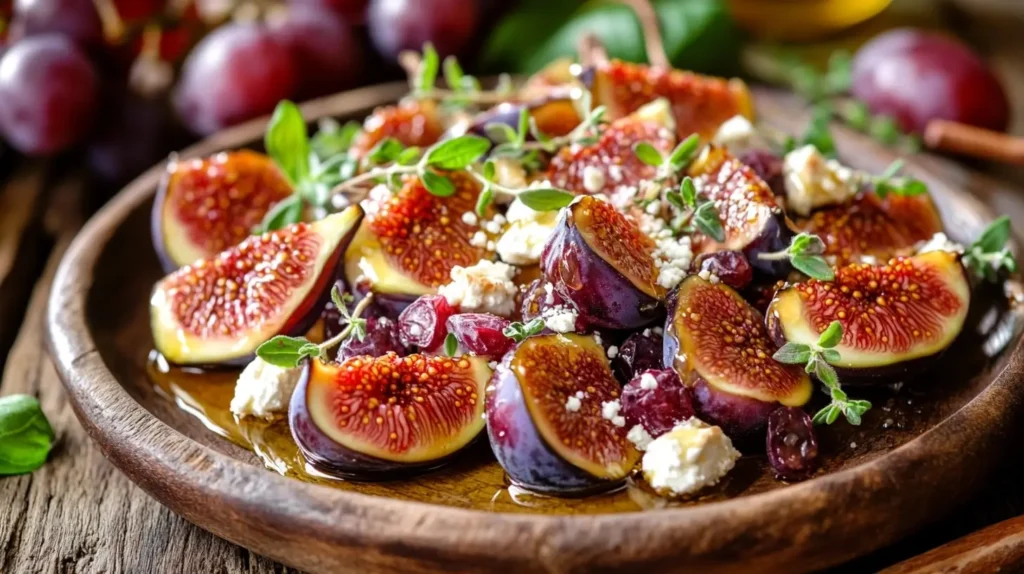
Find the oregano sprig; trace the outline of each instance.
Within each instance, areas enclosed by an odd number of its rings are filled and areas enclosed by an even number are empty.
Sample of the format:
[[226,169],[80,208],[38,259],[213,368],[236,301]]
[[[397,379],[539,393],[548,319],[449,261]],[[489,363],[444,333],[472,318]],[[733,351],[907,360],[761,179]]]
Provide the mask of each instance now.
[[928,193],[928,186],[921,181],[913,178],[901,178],[897,177],[904,164],[903,159],[897,159],[892,162],[883,173],[872,179],[875,192],[882,200],[891,194],[903,197],[908,197],[920,195]]
[[678,191],[671,190],[666,193],[666,201],[679,212],[673,220],[671,227],[676,233],[690,233],[697,231],[719,242],[725,241],[724,228],[715,205],[711,200],[704,195],[697,192],[691,177],[685,175]]
[[812,421],[816,424],[832,424],[837,420],[840,414],[844,415],[848,422],[853,425],[861,425],[862,415],[871,408],[871,402],[864,400],[851,400],[841,387],[835,370],[831,363],[838,362],[841,358],[840,353],[835,348],[842,339],[843,331],[840,321],[833,321],[819,336],[818,342],[811,345],[789,342],[782,346],[773,356],[776,361],[787,364],[803,364],[807,373],[812,374],[824,385],[831,399],[830,403],[815,414]]
[[634,153],[640,161],[650,166],[657,168],[656,182],[664,182],[689,165],[692,161],[700,148],[700,139],[698,134],[692,134],[681,142],[669,153],[663,155],[652,143],[644,141],[636,143],[633,148]]
[[818,236],[806,233],[800,233],[792,238],[790,245],[785,249],[777,252],[763,253],[758,254],[759,259],[768,261],[788,259],[794,268],[810,277],[824,281],[832,281],[835,277],[834,269],[829,264],[822,255],[825,250],[825,244]]
[[1000,273],[1004,270],[1011,273],[1017,271],[1017,261],[1007,245],[1012,235],[1010,220],[1008,216],[1004,215],[993,221],[971,245],[966,248],[962,261],[964,265],[979,279],[995,282],[999,280]]
[[366,320],[360,317],[372,301],[374,294],[368,293],[350,313],[346,304],[351,301],[351,295],[343,295],[338,287],[334,286],[331,293],[331,297],[346,323],[345,328],[335,336],[319,344],[313,343],[303,337],[276,336],[260,345],[255,352],[258,357],[268,363],[281,368],[296,368],[305,357],[328,360],[327,351],[352,337],[362,342],[366,335]]
[[513,322],[502,331],[504,335],[518,343],[533,335],[540,333],[545,327],[545,321],[541,318],[536,318],[524,324],[521,322]]
[[[507,101],[515,90],[510,76],[502,73],[494,90],[483,90],[479,81],[476,77],[464,73],[462,67],[454,56],[447,56],[442,63],[432,43],[426,43],[421,54],[411,51],[400,54],[400,60],[410,73],[411,98],[437,100],[447,107],[460,108],[476,104],[491,105]],[[443,74],[448,89],[438,88],[436,85],[439,74]]]

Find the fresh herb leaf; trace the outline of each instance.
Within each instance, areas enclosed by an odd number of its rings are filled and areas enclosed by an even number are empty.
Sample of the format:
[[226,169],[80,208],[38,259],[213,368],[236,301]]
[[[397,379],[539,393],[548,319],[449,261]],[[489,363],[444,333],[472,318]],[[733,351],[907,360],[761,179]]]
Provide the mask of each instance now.
[[304,338],[278,335],[260,345],[256,350],[256,354],[259,358],[272,365],[283,368],[296,368],[304,357],[320,357],[320,347],[312,344]]
[[633,150],[636,156],[644,163],[650,166],[658,167],[661,166],[664,160],[660,152],[651,144],[647,142],[640,142],[634,145]]
[[38,399],[29,395],[17,394],[0,397],[0,475],[15,475],[29,473],[41,467],[46,461],[54,441],[54,433],[42,410]]
[[482,157],[491,147],[490,140],[474,135],[465,135],[441,142],[428,149],[423,161],[425,165],[444,170],[457,170],[464,169]]
[[716,241],[721,242],[725,241],[725,233],[717,209],[713,203],[709,201],[699,205],[695,211],[693,217],[693,222],[696,228],[702,233],[710,237]]
[[449,197],[455,194],[456,188],[452,181],[446,177],[428,169],[424,169],[420,174],[420,178],[427,191],[433,195],[441,197]]
[[700,137],[696,134],[692,134],[677,145],[669,157],[668,162],[675,172],[687,166],[693,159],[700,147]]
[[439,56],[432,44],[428,42],[424,46],[420,68],[415,88],[417,92],[424,93],[428,93],[434,89],[439,69]]
[[807,345],[796,343],[788,342],[774,353],[773,359],[779,362],[787,364],[806,364],[810,358],[811,352],[811,348]]
[[825,249],[825,243],[816,235],[805,233],[800,233],[792,238],[790,245],[787,249],[778,252],[758,254],[758,258],[762,260],[780,260],[789,259],[792,266],[801,272],[813,278],[824,281],[833,281],[835,276],[833,268],[821,255]]
[[1007,246],[1011,236],[1011,228],[1009,216],[1001,216],[990,224],[982,233],[977,240],[966,249],[963,258],[963,264],[978,278],[993,282],[999,281],[1001,271],[1015,272],[1017,268],[1017,263],[1013,254]]
[[504,123],[500,122],[493,122],[485,125],[484,130],[489,138],[498,144],[514,144],[517,138],[517,134],[511,127]]
[[420,148],[414,146],[402,150],[395,159],[395,161],[398,165],[405,166],[414,165],[419,159],[421,152]]
[[683,203],[692,210],[696,207],[696,189],[692,179],[688,176],[684,177],[680,187],[680,192]]
[[528,188],[518,193],[517,196],[521,202],[535,211],[541,212],[558,210],[571,204],[575,197],[575,195],[567,191],[558,189],[548,188]]
[[488,159],[483,166],[483,175],[485,179],[492,182],[495,180],[497,168],[494,160]]
[[811,145],[818,149],[819,152],[826,156],[834,157],[836,153],[836,149],[834,139],[831,132],[830,125],[832,118],[832,111],[830,107],[823,104],[819,104],[814,108],[813,113],[812,120],[800,141],[801,145]]
[[837,320],[831,322],[827,328],[820,334],[817,344],[820,347],[824,349],[831,349],[837,345],[842,339],[843,331],[842,324]]
[[874,179],[875,192],[881,199],[885,199],[890,193],[900,196],[907,197],[925,194],[928,193],[927,185],[918,180],[910,178],[898,178],[896,177],[904,165],[902,159],[897,159],[880,175]]
[[292,101],[284,100],[278,104],[268,125],[264,140],[265,150],[293,185],[298,185],[306,179],[309,174],[310,146],[305,122],[298,107]]
[[516,132],[517,136],[515,141],[520,147],[524,144],[529,131],[531,118],[529,110],[527,107],[523,107],[520,111],[517,130]]
[[665,196],[667,202],[681,212],[686,210],[688,208],[682,195],[679,191],[669,190]]
[[398,140],[389,137],[384,139],[374,146],[367,155],[367,159],[372,163],[377,165],[381,165],[393,162],[400,156],[405,147]]
[[512,339],[517,342],[521,342],[527,338],[541,332],[545,327],[545,323],[543,319],[539,318],[535,318],[527,323],[517,322],[513,322],[503,330],[503,334],[507,337]]
[[355,138],[361,132],[361,125],[353,120],[340,127],[332,118],[320,121],[317,131],[311,140],[311,146],[315,155],[323,160],[345,154],[351,146]]
[[994,253],[1004,248],[1011,236],[1011,224],[1009,216],[1004,215],[998,218],[988,225],[979,237],[971,246],[980,248],[984,253]]
[[303,204],[302,198],[298,193],[294,193],[273,206],[267,213],[257,231],[261,233],[281,229],[302,220]]
[[830,281],[834,280],[835,276],[833,268],[820,256],[799,255],[795,255],[789,258],[792,266],[802,273],[816,279],[824,281]]
[[464,90],[464,82],[463,84],[464,75],[463,71],[457,59],[453,56],[448,56],[444,59],[443,66],[443,71],[444,77],[449,89],[458,93]]
[[481,218],[485,217],[492,202],[494,193],[492,189],[488,186],[482,190],[475,207],[476,214]]
[[336,283],[332,288],[330,295],[332,301],[336,308],[343,316],[347,317],[349,315],[343,295],[339,286]]
[[444,351],[447,357],[454,357],[458,350],[459,342],[456,336],[452,333],[448,333],[444,341]]
[[868,131],[870,135],[881,142],[886,145],[892,145],[898,142],[901,136],[901,133],[895,120],[891,116],[876,116],[869,124]]

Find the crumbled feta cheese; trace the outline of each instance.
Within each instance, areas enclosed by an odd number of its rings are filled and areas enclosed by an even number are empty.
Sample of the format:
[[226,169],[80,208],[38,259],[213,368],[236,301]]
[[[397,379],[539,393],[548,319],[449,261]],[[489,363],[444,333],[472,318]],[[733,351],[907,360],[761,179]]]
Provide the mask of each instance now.
[[697,274],[700,278],[713,284],[717,284],[720,282],[720,278],[716,275],[708,270],[702,270]]
[[554,304],[555,299],[554,298],[553,285],[548,282],[544,283],[545,297],[545,303],[550,305]]
[[658,98],[638,108],[631,116],[635,118],[656,123],[664,130],[671,132],[664,138],[673,137],[676,127],[675,117],[672,113],[671,103],[665,98]]
[[731,441],[718,426],[710,426],[694,417],[678,425],[671,431],[659,437],[647,445],[642,461],[643,474],[648,483],[660,494],[667,496],[676,496],[692,494],[717,483],[734,465],[740,454],[733,446]]
[[600,333],[594,331],[593,336],[593,337],[595,341],[600,346],[603,342]]
[[495,161],[495,182],[505,187],[515,189],[520,189],[528,186],[525,170],[520,162],[510,158],[497,158]]
[[582,405],[580,398],[576,396],[569,396],[565,404],[566,410],[572,412],[578,412]]
[[460,307],[463,312],[475,311],[494,314],[500,316],[510,316],[515,309],[516,285],[511,281],[516,269],[505,263],[482,260],[471,267],[455,266],[451,272],[452,282],[439,288],[439,293],[446,298],[451,305]]
[[492,252],[496,251],[496,243],[493,241],[488,241],[486,245],[486,249],[487,251]]
[[491,220],[483,223],[483,227],[489,234],[496,235],[502,232],[502,224],[495,220]]
[[605,176],[601,169],[595,166],[588,165],[584,168],[583,175],[583,187],[589,194],[597,193],[602,190],[606,182]]
[[238,416],[253,416],[271,419],[274,415],[286,413],[290,399],[301,374],[301,368],[286,369],[272,365],[257,357],[246,366],[238,378],[230,405],[231,412]]
[[690,238],[686,236],[675,238],[662,219],[643,213],[639,219],[640,230],[654,241],[656,246],[653,255],[655,266],[659,269],[658,284],[667,289],[673,289],[685,278],[690,267],[693,257]]
[[488,364],[489,368],[493,370],[497,368],[499,365],[498,361],[490,361]]
[[478,219],[475,213],[471,211],[468,211],[463,213],[462,217],[462,221],[467,225],[474,226],[478,224]]
[[955,253],[964,253],[964,246],[951,240],[943,233],[940,232],[933,235],[929,240],[920,242],[916,245],[916,253],[919,254],[931,252],[940,251]]
[[585,398],[586,394],[584,391],[577,391],[575,394],[576,397],[580,399],[581,399]]
[[784,159],[783,170],[786,194],[786,205],[789,210],[800,215],[808,216],[814,208],[841,204],[857,194],[862,178],[860,173],[842,165],[837,160],[827,160],[813,145],[806,145],[787,154]]
[[613,359],[618,356],[619,350],[617,346],[613,345],[609,346],[606,352],[608,358]]
[[561,306],[553,307],[546,310],[542,315],[546,327],[558,333],[568,333],[575,332],[575,327],[577,316],[577,311],[569,307],[563,305]]
[[747,151],[758,148],[768,148],[768,144],[748,118],[741,115],[736,115],[722,124],[712,138],[712,142],[728,149],[732,155],[739,155]]
[[555,229],[558,216],[558,212],[537,212],[523,204],[519,199],[515,199],[509,206],[506,217],[510,224],[496,243],[496,251],[502,260],[515,265],[530,265],[538,263],[545,244]]
[[608,167],[608,174],[612,181],[616,183],[621,182],[623,178],[623,174],[622,167],[617,164],[613,164]]
[[358,263],[358,267],[362,276],[372,284],[377,283],[379,279],[375,269],[366,257],[361,257]]
[[641,376],[640,383],[640,388],[644,390],[651,390],[655,389],[659,386],[655,377],[649,373],[644,372]]
[[615,399],[616,400],[602,402],[602,417],[607,420],[612,420],[618,415],[621,408],[621,404],[619,400]]
[[487,244],[488,240],[486,234],[482,231],[476,231],[470,240],[470,245],[476,247],[483,247]]
[[654,439],[641,424],[635,424],[628,432],[626,438],[632,442],[638,450],[645,451],[649,445]]

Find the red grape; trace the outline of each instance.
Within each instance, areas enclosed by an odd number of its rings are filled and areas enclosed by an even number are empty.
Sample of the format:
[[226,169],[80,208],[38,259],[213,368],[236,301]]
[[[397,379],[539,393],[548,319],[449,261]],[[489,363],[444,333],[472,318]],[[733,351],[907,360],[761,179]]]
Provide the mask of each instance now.
[[359,24],[363,22],[365,15],[368,0],[291,0],[292,5],[298,7],[305,7],[324,8],[344,18],[346,22],[353,24]]
[[218,28],[200,42],[186,59],[174,97],[174,103],[180,117],[187,127],[197,134],[209,134],[228,126],[271,112],[279,101],[294,95],[297,79],[294,62],[287,47],[277,40],[267,28],[254,24],[231,23]]
[[371,0],[367,13],[367,17],[371,38],[378,51],[386,58],[394,61],[402,50],[421,50],[425,43],[431,42],[442,56],[461,53],[473,37],[478,20],[478,9],[475,1],[469,0]]
[[362,58],[361,47],[356,41],[348,24],[333,13],[320,8],[304,7],[299,6],[289,9],[286,19],[270,23],[275,37],[292,51],[299,78],[298,99],[306,99],[336,92],[356,85],[359,79]]
[[0,132],[11,146],[27,154],[47,154],[59,151],[77,142],[86,133],[93,119],[97,103],[98,77],[91,63],[77,46],[68,39],[57,35],[41,35],[22,40],[8,49],[0,61]]
[[11,34],[14,39],[46,33],[57,33],[70,38],[82,46],[102,45],[104,39],[102,23],[92,0],[15,0]]
[[962,122],[996,130],[1005,130],[1009,117],[1009,104],[1002,86],[982,60],[965,45],[954,39],[942,35],[902,28],[882,34],[866,44],[859,50],[853,64],[852,90],[854,95],[866,103],[872,112],[893,117],[904,130],[922,132],[929,120],[939,118]]

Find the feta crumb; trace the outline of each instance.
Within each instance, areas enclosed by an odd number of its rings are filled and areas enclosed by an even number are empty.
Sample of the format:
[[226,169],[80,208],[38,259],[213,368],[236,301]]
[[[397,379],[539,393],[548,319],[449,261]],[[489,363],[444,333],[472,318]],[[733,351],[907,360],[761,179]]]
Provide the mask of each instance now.
[[650,337],[651,335],[651,329],[649,328],[645,328],[642,332],[642,336],[646,337]]
[[558,217],[558,212],[537,212],[525,205],[517,197],[509,206],[506,216],[507,220],[510,224],[498,240],[496,244],[496,251],[503,261],[517,265],[531,265],[539,262],[545,243],[554,231]]
[[451,272],[452,282],[439,288],[439,292],[451,305],[460,307],[463,312],[475,311],[494,314],[500,316],[510,316],[515,309],[516,286],[512,280],[516,268],[504,263],[482,260],[475,265],[468,267],[455,266]]
[[613,164],[608,167],[608,174],[613,182],[617,183],[621,182],[623,178],[623,174],[622,167],[617,164]]
[[476,247],[483,247],[487,244],[488,240],[486,234],[482,231],[476,231],[470,240],[470,245]]
[[931,252],[940,251],[955,253],[964,253],[964,246],[951,240],[943,232],[938,232],[932,236],[929,240],[920,242],[916,246],[916,253],[919,254]]
[[710,426],[694,417],[678,425],[671,431],[649,443],[642,460],[643,475],[652,488],[660,494],[667,496],[676,496],[692,494],[715,484],[733,467],[740,454],[733,446],[731,441],[718,426]]
[[737,115],[721,124],[711,141],[728,149],[733,156],[738,155],[753,149],[770,147],[748,118],[741,115]]
[[651,390],[655,389],[659,386],[655,377],[649,373],[644,372],[641,376],[640,383],[640,388],[644,390]]
[[602,338],[599,332],[593,332],[593,337],[595,341],[600,346],[603,342]]
[[487,251],[492,252],[496,251],[496,243],[493,241],[488,241],[486,245],[486,249]]
[[483,223],[483,227],[489,234],[496,235],[502,232],[502,224],[497,222],[496,220],[491,220]]
[[619,348],[613,345],[607,348],[606,354],[609,359],[613,359],[617,357],[619,353]]
[[363,277],[367,279],[372,284],[378,283],[379,279],[374,267],[372,265],[367,258],[361,257],[358,263],[358,267]]
[[569,396],[565,404],[566,411],[573,412],[578,412],[582,405],[580,398],[576,396]]
[[645,451],[649,445],[654,439],[641,424],[635,424],[628,432],[626,438],[632,442],[638,450]]
[[616,400],[602,402],[602,417],[607,420],[612,420],[618,415],[621,408],[621,404],[619,400],[615,399]]
[[463,213],[462,217],[462,221],[467,225],[474,226],[478,224],[478,219],[475,213],[471,211],[468,211]]
[[497,368],[499,365],[498,361],[490,361],[488,364],[489,368],[493,370]]
[[554,300],[553,285],[547,281],[544,285],[544,289],[546,294],[545,297],[545,303],[549,305],[554,304],[555,298]]
[[589,194],[597,193],[602,190],[606,182],[604,174],[598,167],[587,165],[583,171],[583,187]]
[[659,269],[658,284],[667,289],[673,289],[685,278],[690,267],[693,257],[690,238],[686,236],[675,238],[662,219],[643,213],[639,219],[639,226],[642,232],[649,236],[655,243],[655,249],[653,254],[655,266]]
[[301,369],[296,368],[288,369],[269,364],[260,358],[256,358],[246,366],[240,375],[235,387],[235,392],[230,404],[230,411],[239,417],[252,416],[271,419],[274,415],[286,413],[291,397],[301,374]]
[[784,158],[783,169],[787,208],[797,214],[807,216],[813,209],[824,206],[841,204],[857,194],[863,177],[861,173],[842,165],[837,160],[828,160],[812,145],[807,145],[788,153]]
[[547,328],[558,333],[568,333],[575,332],[575,327],[577,316],[577,310],[565,306],[558,306],[547,309],[542,316]]
[[580,399],[581,399],[585,398],[586,394],[584,391],[577,391],[575,394],[576,397]]

